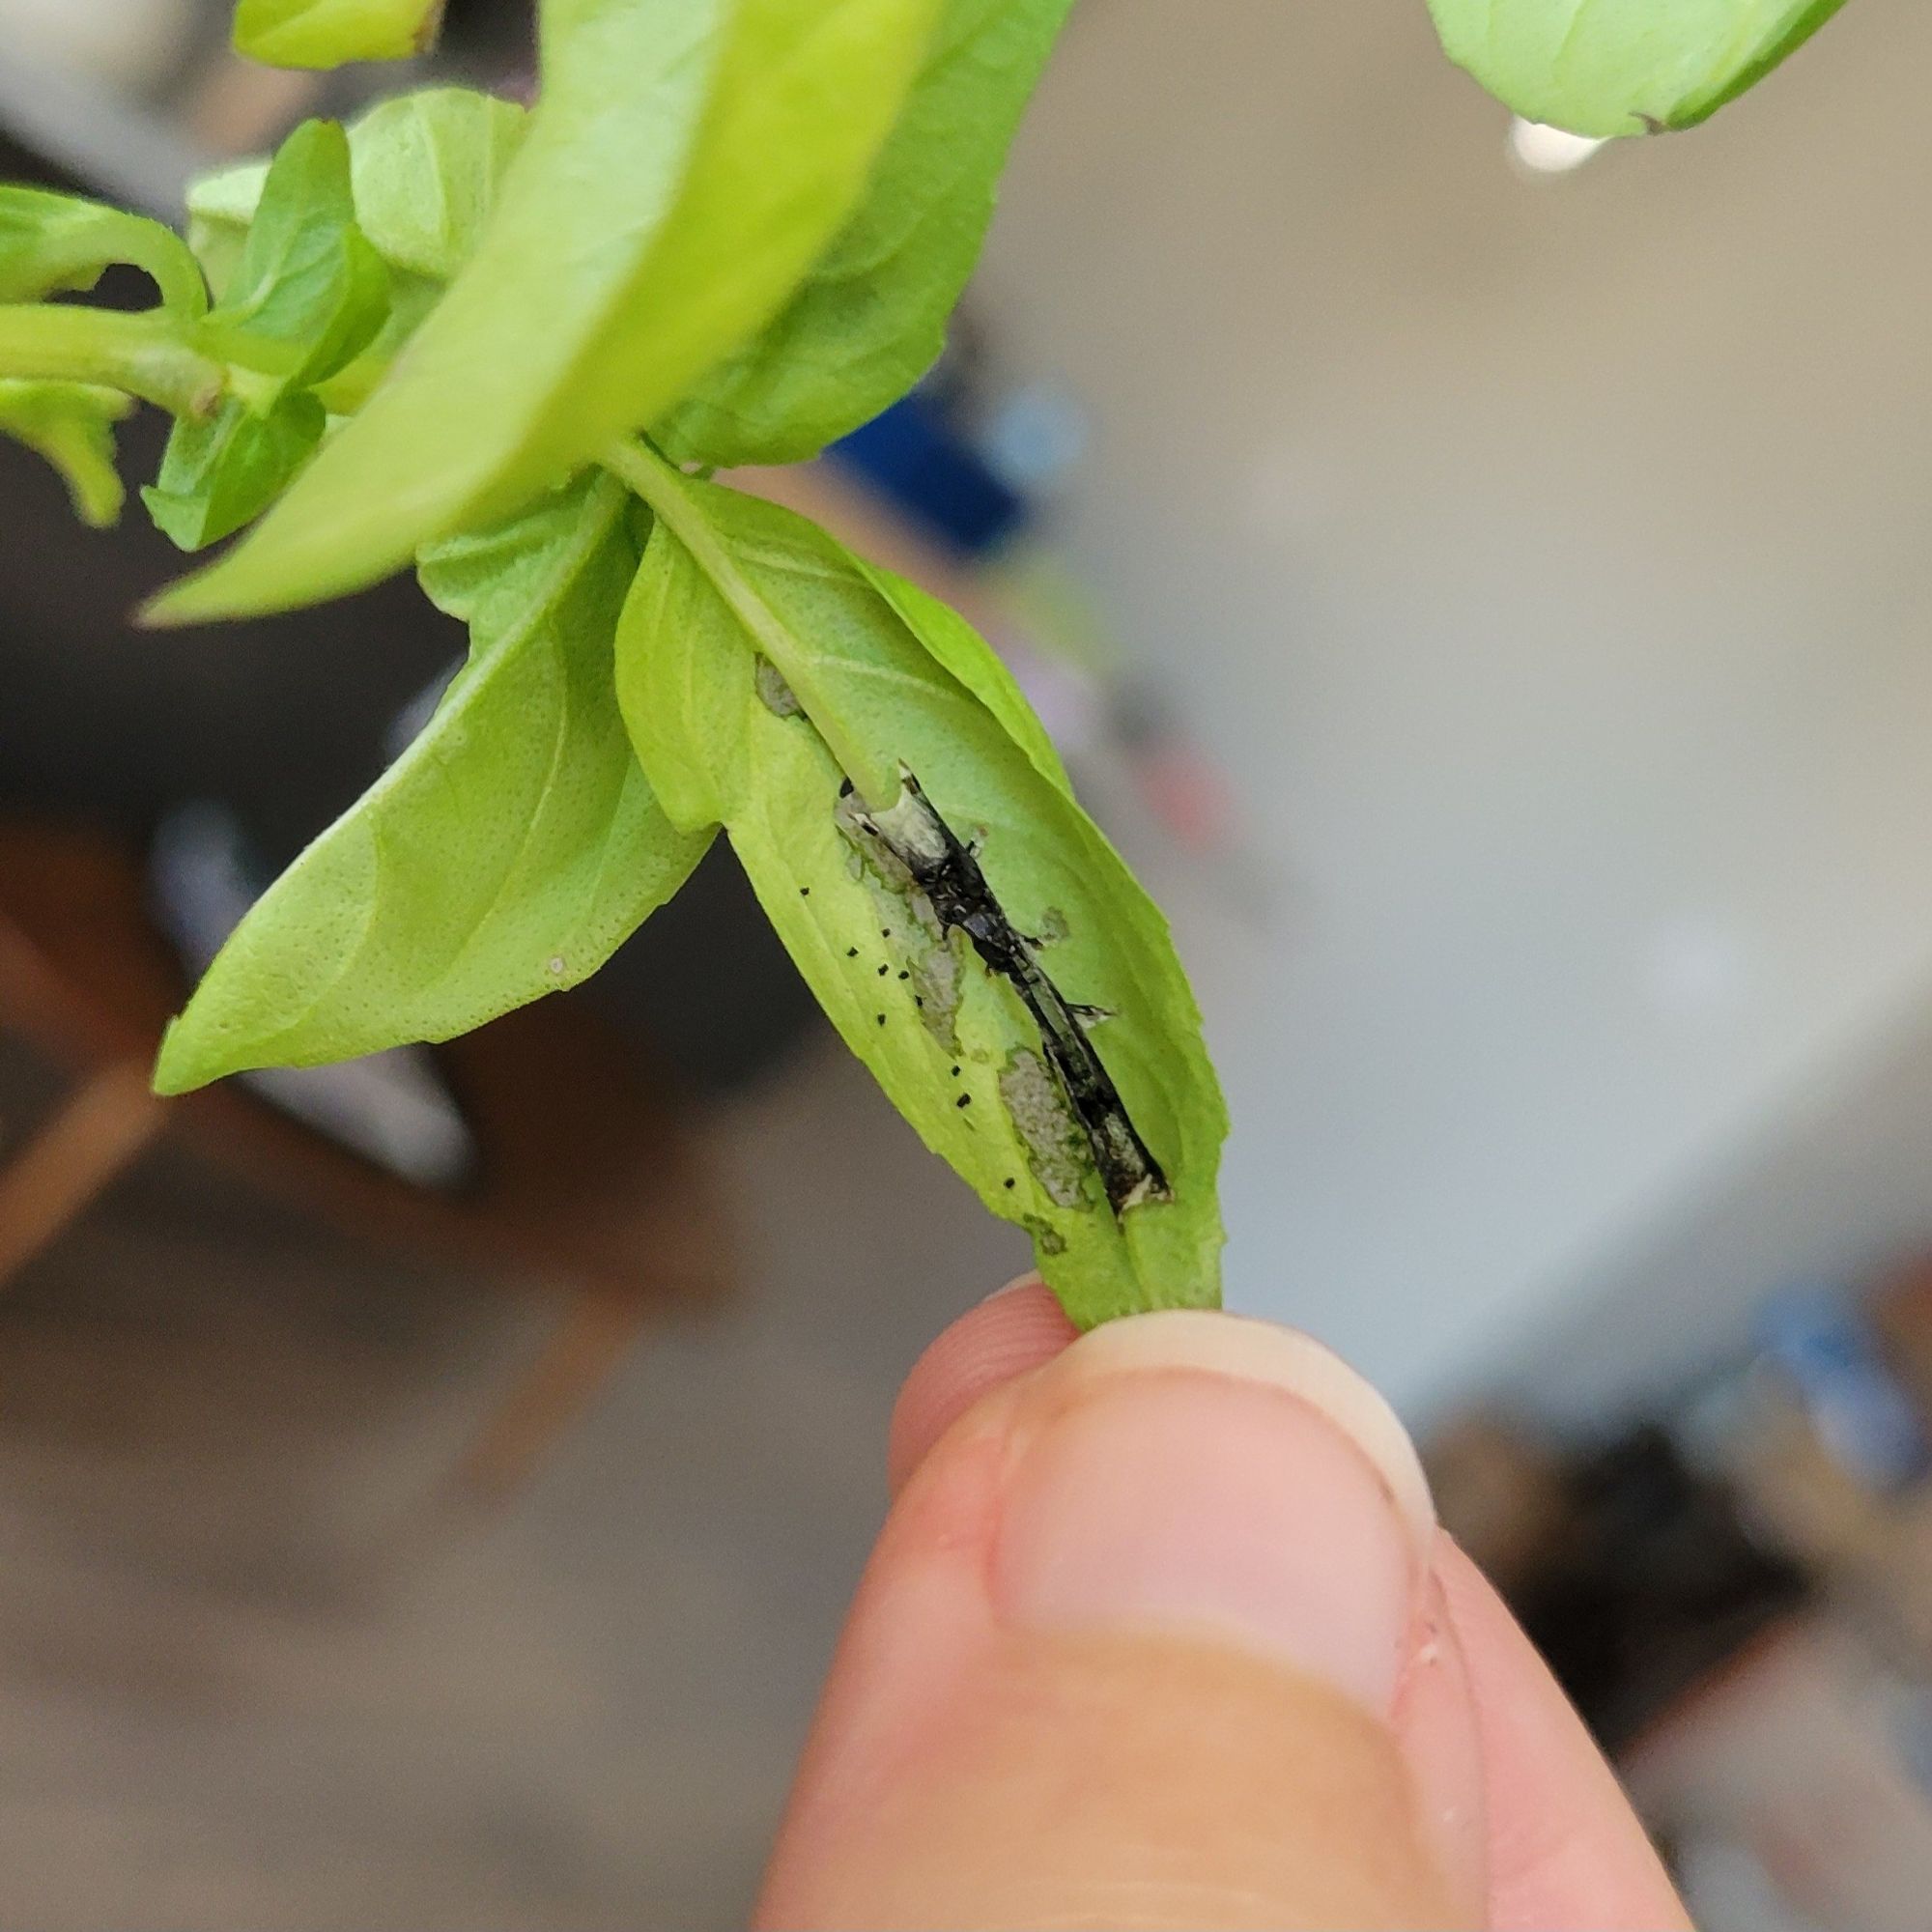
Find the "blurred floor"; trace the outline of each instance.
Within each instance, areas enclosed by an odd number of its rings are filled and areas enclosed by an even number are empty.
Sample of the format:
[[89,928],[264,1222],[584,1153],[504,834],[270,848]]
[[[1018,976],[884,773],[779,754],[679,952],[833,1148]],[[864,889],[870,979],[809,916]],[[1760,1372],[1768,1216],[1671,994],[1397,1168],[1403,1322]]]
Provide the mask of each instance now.
[[[841,1611],[883,1506],[882,1437],[895,1381],[944,1319],[1024,1265],[1024,1250],[928,1158],[837,1046],[820,1038],[774,1085],[718,1117],[718,1152],[742,1208],[745,1293],[721,1319],[648,1345],[603,1406],[501,1515],[466,1518],[429,1500],[465,1433],[538,1340],[551,1306],[543,1297],[399,1261],[285,1215],[197,1164],[164,1151],[0,1300],[0,1862],[10,1924],[234,1928],[724,1926],[743,1921]],[[45,1093],[31,1063],[0,1056],[0,1149],[12,1143]]]

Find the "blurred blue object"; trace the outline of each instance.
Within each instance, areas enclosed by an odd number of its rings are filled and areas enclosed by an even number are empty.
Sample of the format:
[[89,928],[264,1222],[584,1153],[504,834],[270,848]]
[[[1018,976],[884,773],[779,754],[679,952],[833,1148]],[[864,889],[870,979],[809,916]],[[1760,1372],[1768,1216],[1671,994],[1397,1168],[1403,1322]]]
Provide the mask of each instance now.
[[977,556],[996,548],[1028,523],[1031,508],[1026,498],[1001,479],[976,448],[952,426],[935,399],[917,391],[832,447],[828,453],[843,468],[859,476],[922,529],[963,556]]
[[1843,1468],[1863,1486],[1883,1493],[1892,1493],[1921,1478],[1932,1463],[1924,1428],[1911,1396],[1884,1359],[1878,1337],[1857,1298],[1840,1287],[1819,1286],[1784,1291],[1773,1296],[1760,1313],[1757,1330],[1769,1359],[1793,1382],[1823,1444]]

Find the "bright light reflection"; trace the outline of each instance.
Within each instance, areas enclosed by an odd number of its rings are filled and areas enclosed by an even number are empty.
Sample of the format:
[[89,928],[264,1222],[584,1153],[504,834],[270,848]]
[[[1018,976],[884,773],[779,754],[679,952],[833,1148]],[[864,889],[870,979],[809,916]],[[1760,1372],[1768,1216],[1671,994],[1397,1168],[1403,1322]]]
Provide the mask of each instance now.
[[1508,133],[1509,152],[1520,165],[1532,172],[1542,174],[1560,174],[1572,171],[1589,159],[1605,142],[1600,138],[1583,136],[1514,116]]

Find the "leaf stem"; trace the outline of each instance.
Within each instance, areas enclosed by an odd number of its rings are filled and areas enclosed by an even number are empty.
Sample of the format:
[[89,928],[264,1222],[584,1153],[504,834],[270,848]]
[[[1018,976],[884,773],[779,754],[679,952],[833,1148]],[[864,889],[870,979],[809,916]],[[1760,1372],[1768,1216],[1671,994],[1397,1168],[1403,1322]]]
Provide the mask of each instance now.
[[776,668],[866,803],[883,809],[897,799],[901,781],[895,760],[851,737],[819,675],[813,654],[743,572],[694,491],[693,481],[640,439],[622,439],[606,448],[604,466],[633,490],[679,541],[745,628],[757,651]]
[[121,390],[185,417],[210,414],[228,385],[224,368],[193,348],[180,326],[162,312],[131,313],[63,303],[59,304],[0,304],[0,376],[28,380],[71,381]]

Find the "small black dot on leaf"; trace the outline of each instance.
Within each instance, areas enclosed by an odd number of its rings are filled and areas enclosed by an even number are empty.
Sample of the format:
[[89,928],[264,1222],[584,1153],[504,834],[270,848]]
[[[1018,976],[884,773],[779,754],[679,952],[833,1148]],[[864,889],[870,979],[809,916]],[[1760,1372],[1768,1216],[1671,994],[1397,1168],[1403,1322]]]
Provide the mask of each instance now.
[[969,1094],[962,1094],[955,1101],[955,1107],[962,1109],[970,1106],[973,1096]]
[[810,895],[810,888],[807,886],[799,888],[799,896],[808,898]]
[[897,973],[897,978],[901,982],[909,980],[911,976],[909,970],[902,970]]
[[1008,1190],[1013,1190],[1016,1186],[1016,1179],[1009,1177],[1004,1180],[1004,1187]]
[[848,948],[846,955],[849,958],[856,958],[860,950],[853,946],[852,948]]
[[877,1024],[881,1027],[885,1026],[887,1017],[885,1013],[882,1012],[875,1015]]

